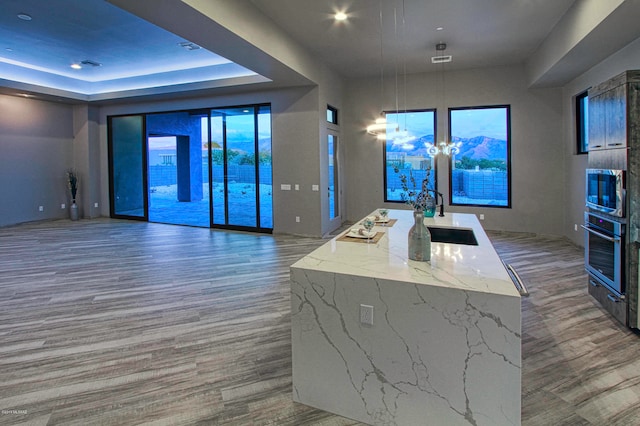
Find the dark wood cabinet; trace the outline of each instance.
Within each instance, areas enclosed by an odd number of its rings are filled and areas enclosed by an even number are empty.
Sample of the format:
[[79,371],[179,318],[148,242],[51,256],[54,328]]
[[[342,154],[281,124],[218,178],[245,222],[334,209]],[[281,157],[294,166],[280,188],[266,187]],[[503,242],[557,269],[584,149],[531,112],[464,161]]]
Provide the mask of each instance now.
[[612,79],[589,90],[589,151],[593,150],[617,148],[625,148],[627,144],[627,106],[630,89],[626,73]]
[[627,146],[626,128],[627,122],[627,103],[628,85],[624,84],[608,91],[603,94],[605,102],[605,119],[606,133],[605,144],[607,148],[619,148]]
[[588,146],[589,152],[602,149],[605,149],[605,139],[606,135],[605,124],[605,102],[602,95],[594,96],[589,93],[589,98],[588,117],[589,123]]
[[601,286],[589,284],[589,292],[613,316],[631,328],[640,329],[640,276],[639,272],[640,260],[640,70],[630,70],[622,73],[594,87],[589,90],[589,148],[588,167],[598,169],[616,169],[625,171],[626,200],[624,217],[616,219],[626,225],[626,233],[624,239],[624,276],[626,293],[620,302],[614,302],[609,298],[605,288]]

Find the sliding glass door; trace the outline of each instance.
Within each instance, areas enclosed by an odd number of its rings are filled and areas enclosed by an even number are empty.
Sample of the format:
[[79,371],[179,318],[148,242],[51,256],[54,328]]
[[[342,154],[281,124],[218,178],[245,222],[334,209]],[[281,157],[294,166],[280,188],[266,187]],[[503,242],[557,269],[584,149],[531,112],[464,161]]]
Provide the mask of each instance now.
[[252,106],[151,114],[109,118],[111,204],[113,217],[136,218],[156,222],[207,227],[215,227],[270,232],[273,227],[271,148],[271,115],[269,105],[252,105]]
[[110,202],[111,216],[116,217],[142,219],[147,219],[146,174],[146,161],[145,148],[143,143],[145,130],[143,116],[135,115],[131,116],[110,117],[108,125],[109,129],[110,191]]
[[240,228],[248,227],[262,230],[272,228],[271,141],[270,118],[270,108],[266,106],[253,106],[216,109],[211,111],[212,180],[213,208],[213,226]]

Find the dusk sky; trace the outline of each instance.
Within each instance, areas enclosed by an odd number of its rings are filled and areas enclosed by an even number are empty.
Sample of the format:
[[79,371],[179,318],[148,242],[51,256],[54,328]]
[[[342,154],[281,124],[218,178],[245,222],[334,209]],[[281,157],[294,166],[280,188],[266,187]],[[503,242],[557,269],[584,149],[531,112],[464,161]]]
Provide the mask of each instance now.
[[[455,136],[465,138],[477,136],[485,136],[502,140],[506,139],[507,129],[506,110],[503,108],[482,108],[478,109],[451,110],[452,128]],[[387,119],[398,123],[401,130],[407,129],[416,136],[430,135],[434,133],[433,116],[433,112],[429,111],[422,112],[392,113],[387,114]]]

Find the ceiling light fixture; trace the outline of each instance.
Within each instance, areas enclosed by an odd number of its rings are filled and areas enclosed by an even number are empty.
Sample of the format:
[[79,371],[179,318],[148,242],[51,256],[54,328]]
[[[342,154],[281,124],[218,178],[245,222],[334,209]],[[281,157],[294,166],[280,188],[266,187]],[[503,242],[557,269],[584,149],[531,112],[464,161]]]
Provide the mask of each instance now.
[[31,21],[32,19],[32,17],[28,14],[24,13],[21,13],[17,14],[17,17],[22,20],[27,21]]
[[386,136],[387,132],[397,132],[399,128],[398,124],[389,122],[387,122],[384,110],[384,66],[383,43],[383,23],[382,4],[382,0],[379,1],[379,20],[380,42],[380,92],[381,102],[380,117],[375,120],[374,124],[369,125],[366,129],[367,133],[376,136],[376,140],[387,140]]
[[[405,38],[406,30],[405,7],[405,2],[402,0],[402,40],[401,40],[403,60],[403,70],[404,106],[404,130],[400,131],[398,125],[395,131],[387,134],[387,140],[391,141],[393,145],[401,145],[405,149],[409,150],[414,148],[414,145],[410,143],[416,139],[416,136],[410,134],[407,128],[407,96],[406,89],[407,85],[406,74],[406,45]],[[396,112],[397,116],[400,114],[398,100],[398,58],[396,53],[396,59],[395,63],[396,67],[395,77],[396,91]],[[397,17],[394,9],[394,28],[396,39],[398,38],[397,33]]]
[[334,18],[337,21],[343,21],[347,20],[348,17],[346,13],[342,11],[340,11],[335,13]]
[[93,67],[98,67],[102,66],[102,64],[98,62],[86,59],[86,60],[81,61],[81,64],[84,65],[90,65]]
[[81,65],[77,63],[74,63],[69,66],[72,68],[78,70],[82,68],[82,66]]
[[178,45],[190,51],[196,50],[199,50],[201,47],[194,43],[188,41],[182,42],[178,43]]
[[[441,79],[441,85],[440,83],[441,91],[442,111],[445,111],[446,105],[446,91],[444,71],[444,63],[451,62],[451,55],[443,55],[443,54],[447,47],[446,43],[441,42],[436,45],[436,56],[431,58],[431,62],[441,64],[441,71],[440,75]],[[424,143],[428,153],[433,156],[440,154],[448,156],[457,154],[461,145],[461,142],[454,143],[445,139],[447,139],[446,134],[444,140],[435,145],[430,143]],[[435,58],[448,58],[448,60],[441,59],[434,61]]]

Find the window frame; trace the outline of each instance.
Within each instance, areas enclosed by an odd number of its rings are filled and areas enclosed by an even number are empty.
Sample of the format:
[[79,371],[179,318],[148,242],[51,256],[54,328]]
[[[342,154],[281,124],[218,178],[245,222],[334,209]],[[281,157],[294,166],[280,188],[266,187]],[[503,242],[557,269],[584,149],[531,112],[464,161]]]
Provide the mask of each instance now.
[[449,183],[449,205],[453,206],[495,208],[512,208],[512,181],[511,146],[511,104],[500,104],[498,105],[485,105],[475,106],[453,107],[448,108],[448,140],[452,142],[452,121],[451,117],[452,111],[476,110],[483,109],[498,109],[502,108],[506,110],[506,155],[507,177],[507,205],[478,204],[464,203],[454,202],[453,195],[453,155],[448,158],[449,166],[449,171],[448,175]]
[[[588,119],[588,89],[575,96],[575,116],[576,120],[575,124],[576,138],[576,155],[588,154],[589,150]],[[582,103],[586,101],[587,106],[586,113]]]
[[[383,201],[387,203],[407,204],[402,200],[397,200],[389,199],[387,193],[387,140],[385,139],[382,145],[383,177],[383,188],[384,196]],[[391,111],[383,111],[384,116],[387,117],[387,114],[401,114],[420,113],[429,112],[433,113],[433,120],[434,144],[436,144],[437,136],[437,125],[438,121],[437,116],[437,108],[424,108],[422,109],[417,109],[398,111],[395,110]],[[437,158],[435,157],[425,157],[433,160],[431,162],[433,165],[432,169],[433,179],[433,187],[435,191],[438,191],[438,181],[437,177],[438,175]]]
[[[327,122],[335,125],[339,125],[338,114],[338,109],[328,104],[327,105]],[[329,113],[331,113],[332,117],[331,121],[329,118]]]

